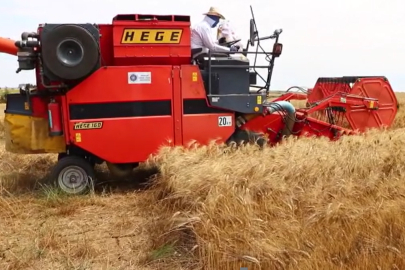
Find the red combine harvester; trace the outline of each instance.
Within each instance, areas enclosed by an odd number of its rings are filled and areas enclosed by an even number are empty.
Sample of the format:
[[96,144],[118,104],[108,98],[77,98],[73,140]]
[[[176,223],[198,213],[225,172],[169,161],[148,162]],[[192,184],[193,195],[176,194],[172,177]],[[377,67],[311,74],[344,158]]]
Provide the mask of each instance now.
[[[319,78],[315,87],[306,93],[288,92],[272,101],[267,100],[275,59],[281,55],[283,47],[279,40],[282,30],[276,30],[272,36],[259,38],[254,18],[250,20],[250,38],[243,54],[206,54],[190,48],[190,16],[175,15],[121,14],[114,17],[111,24],[41,24],[35,32],[23,32],[20,41],[13,42],[15,48],[7,41],[0,41],[0,51],[18,55],[19,70],[35,70],[37,81],[36,89],[21,89],[20,93],[8,95],[5,113],[6,151],[25,154],[40,153],[59,153],[59,160],[52,170],[50,177],[63,191],[72,194],[84,192],[89,187],[89,178],[94,178],[94,165],[106,162],[111,171],[125,175],[164,145],[186,145],[193,141],[204,145],[213,140],[224,143],[258,140],[265,140],[274,145],[287,136],[325,136],[335,141],[343,134],[352,134],[370,129],[391,126],[397,111],[397,100],[386,77],[361,77]],[[263,87],[256,86],[257,68],[267,69],[267,78]],[[295,99],[307,100],[307,108],[296,109],[289,101]],[[267,39],[275,39],[271,52],[262,49],[260,42]],[[266,67],[256,65],[256,56],[264,54],[269,63]],[[255,58],[252,66],[246,54],[254,54]],[[257,43],[255,52],[249,52],[249,45],[253,47]],[[231,46],[235,41],[224,45]]]

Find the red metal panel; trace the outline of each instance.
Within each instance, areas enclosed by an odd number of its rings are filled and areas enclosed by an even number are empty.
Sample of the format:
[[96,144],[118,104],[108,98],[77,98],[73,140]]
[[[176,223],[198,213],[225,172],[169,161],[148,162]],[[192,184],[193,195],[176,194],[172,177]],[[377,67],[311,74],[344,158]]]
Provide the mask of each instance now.
[[112,66],[114,62],[113,44],[112,39],[113,41],[113,26],[109,24],[98,24],[101,36],[100,39],[101,57],[102,61],[102,65],[108,66]]
[[[146,66],[132,66],[134,67],[113,66],[101,68],[95,72],[67,93],[68,102],[77,104],[82,103],[111,102],[145,100],[162,100],[171,99],[172,95],[171,72],[173,71],[171,66]],[[151,72],[151,84],[128,84],[128,72]]]
[[173,88],[173,97],[172,108],[173,112],[174,130],[174,144],[177,145],[182,145],[183,143],[183,131],[182,120],[183,104],[181,87],[180,72],[180,68],[179,66],[175,66],[174,65],[172,74],[173,74],[172,78]]
[[346,117],[354,129],[358,129],[362,131],[366,130],[368,128],[372,128],[382,126],[390,127],[391,126],[395,118],[397,111],[397,98],[391,87],[389,82],[381,78],[368,78],[359,80],[353,85],[351,94],[378,99],[378,110],[372,111],[364,109],[357,109],[353,108],[346,116]]
[[201,76],[201,73],[198,67],[193,65],[182,65],[181,68],[181,73],[182,79],[181,77],[182,87],[182,95],[183,99],[202,99],[202,98],[206,99],[206,93],[203,80]]
[[69,123],[68,118],[69,120],[69,111],[68,109],[66,96],[61,96],[61,101],[60,99],[61,104],[63,121],[64,135],[66,144],[69,145],[71,144],[70,140]]
[[[115,65],[144,64],[166,64],[177,65],[190,63],[191,59],[190,21],[169,21],[147,20],[145,21],[113,21],[113,40]],[[173,31],[176,31],[176,36],[182,35],[178,43],[174,43],[170,41],[170,37]],[[124,43],[123,38],[127,33],[130,38]]]
[[[231,136],[235,129],[235,113],[227,112],[222,113],[212,113],[190,114],[183,114],[183,143],[186,144],[195,141],[201,144],[206,144],[213,140],[217,140],[217,142],[224,142]],[[183,100],[188,99],[207,99],[206,94],[200,72],[197,66],[191,65],[183,65],[181,68],[181,73],[182,95]],[[218,125],[218,116],[232,116],[232,126],[222,127]]]
[[48,112],[47,108],[48,98],[44,98],[41,96],[30,96],[30,100],[29,100],[32,112],[32,117],[48,118]]
[[[153,116],[110,118],[79,120],[69,120],[69,137],[72,143],[105,160],[114,163],[138,162],[146,160],[151,153],[155,153],[164,144],[172,144],[174,137],[174,130],[173,119],[171,115],[165,116]],[[131,101],[145,101],[172,100],[173,86],[171,82],[172,72],[172,66],[139,66],[135,67],[108,67],[100,69],[67,93],[67,106],[72,104],[118,102]],[[152,84],[128,84],[128,72],[146,72],[151,72]],[[100,129],[74,130],[74,124],[82,122],[95,122],[102,121],[104,126]]]

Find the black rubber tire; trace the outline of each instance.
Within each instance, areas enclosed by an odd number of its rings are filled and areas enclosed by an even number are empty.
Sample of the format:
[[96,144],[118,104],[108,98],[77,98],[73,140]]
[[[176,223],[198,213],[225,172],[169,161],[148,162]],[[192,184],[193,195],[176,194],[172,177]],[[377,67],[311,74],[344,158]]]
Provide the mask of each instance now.
[[[44,65],[55,75],[62,80],[76,80],[84,78],[94,71],[99,60],[100,55],[99,50],[99,45],[93,35],[86,28],[74,24],[60,25],[45,34],[42,35],[42,56]],[[58,45],[67,41],[77,44],[78,48],[81,48],[83,56],[81,60],[73,66],[68,66],[58,58]]]
[[69,155],[66,153],[59,153],[58,156],[58,161],[62,159],[63,158],[67,157]]
[[[60,159],[70,156],[66,153],[59,153],[58,156],[58,161],[60,160],[62,160]],[[96,164],[96,162],[92,160],[86,159],[93,167],[94,168]]]
[[[60,190],[64,193],[70,195],[75,195],[87,193],[94,184],[95,178],[95,174],[93,166],[85,159],[81,157],[77,156],[66,156],[61,158],[57,163],[52,169],[49,176],[49,180],[50,184]],[[77,178],[79,178],[80,184],[76,189],[74,186],[69,187],[66,182],[67,180],[63,180],[63,174],[70,169],[71,174]]]

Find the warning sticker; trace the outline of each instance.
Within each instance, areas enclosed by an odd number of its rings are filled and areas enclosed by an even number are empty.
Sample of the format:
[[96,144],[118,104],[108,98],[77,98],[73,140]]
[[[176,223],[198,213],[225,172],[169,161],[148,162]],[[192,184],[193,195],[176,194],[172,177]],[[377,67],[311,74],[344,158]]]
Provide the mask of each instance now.
[[151,84],[151,72],[128,72],[128,84]]
[[81,134],[80,133],[76,133],[75,136],[75,141],[78,143],[82,141],[81,138]]

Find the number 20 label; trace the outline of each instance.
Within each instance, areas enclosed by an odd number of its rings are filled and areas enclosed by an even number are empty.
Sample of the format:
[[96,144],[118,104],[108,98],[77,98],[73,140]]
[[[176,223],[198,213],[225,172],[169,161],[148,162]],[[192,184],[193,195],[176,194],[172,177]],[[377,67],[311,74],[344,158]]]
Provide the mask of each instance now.
[[218,125],[219,127],[232,126],[232,116],[222,116],[218,117]]

